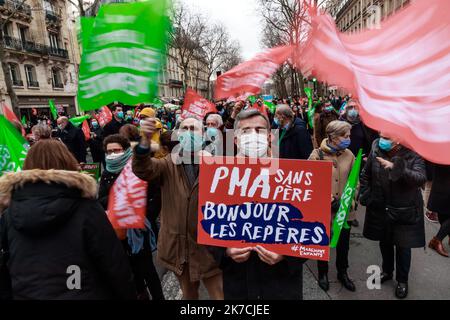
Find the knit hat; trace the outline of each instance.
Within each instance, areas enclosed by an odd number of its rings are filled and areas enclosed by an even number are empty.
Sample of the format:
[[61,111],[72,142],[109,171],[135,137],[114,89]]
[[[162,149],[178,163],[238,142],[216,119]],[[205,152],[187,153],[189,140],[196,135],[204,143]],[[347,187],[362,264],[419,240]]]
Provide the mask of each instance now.
[[140,116],[143,116],[151,118],[155,118],[156,114],[156,112],[151,108],[145,108],[140,112]]

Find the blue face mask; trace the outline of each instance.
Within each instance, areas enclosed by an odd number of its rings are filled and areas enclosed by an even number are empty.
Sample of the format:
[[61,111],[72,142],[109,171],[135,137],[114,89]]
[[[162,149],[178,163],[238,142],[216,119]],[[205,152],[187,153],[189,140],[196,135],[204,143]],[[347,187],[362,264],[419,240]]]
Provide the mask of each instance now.
[[203,140],[202,136],[199,135],[190,131],[185,131],[181,133],[179,137],[180,145],[183,150],[187,152],[197,152],[203,149]]
[[380,138],[379,142],[379,146],[381,150],[386,151],[388,151],[387,152],[392,150],[394,146],[393,142],[389,140],[384,138]]
[[351,139],[347,139],[342,141],[338,144],[338,146],[339,150],[343,150],[348,148],[349,147],[351,143]]
[[207,136],[207,137],[215,139],[219,134],[219,130],[216,128],[210,127],[212,128],[207,128],[206,132]]
[[97,129],[99,126],[97,122],[92,122],[92,127],[95,129]]
[[352,109],[348,111],[348,118],[352,119],[356,119],[357,118],[359,114],[357,110],[356,109]]
[[328,107],[327,108],[326,106],[325,111],[330,112],[334,110],[334,107],[330,106]]
[[123,119],[124,118],[124,114],[121,110],[121,112],[117,112],[117,114],[116,114],[119,119]]

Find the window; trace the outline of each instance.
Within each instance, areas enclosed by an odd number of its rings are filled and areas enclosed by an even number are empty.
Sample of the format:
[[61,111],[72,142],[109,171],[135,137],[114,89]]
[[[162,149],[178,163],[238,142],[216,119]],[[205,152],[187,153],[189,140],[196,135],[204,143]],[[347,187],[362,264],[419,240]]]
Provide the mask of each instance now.
[[29,28],[25,26],[19,26],[18,24],[18,26],[20,37],[21,42],[24,43],[28,41],[29,37]]
[[61,73],[61,71],[57,68],[53,68],[52,71],[52,83],[54,88],[64,88],[64,86],[62,82]]
[[13,63],[11,63],[9,64],[11,80],[12,80],[14,86],[23,86],[23,82],[21,80],[20,70],[18,65]]
[[11,36],[12,34],[12,25],[10,22],[8,23],[3,26],[3,30],[2,31],[4,36]]
[[36,71],[34,66],[30,65],[25,65],[25,72],[27,80],[28,87],[39,87],[39,83],[37,81]]
[[59,48],[59,42],[58,35],[55,33],[49,33],[50,47],[55,48]]

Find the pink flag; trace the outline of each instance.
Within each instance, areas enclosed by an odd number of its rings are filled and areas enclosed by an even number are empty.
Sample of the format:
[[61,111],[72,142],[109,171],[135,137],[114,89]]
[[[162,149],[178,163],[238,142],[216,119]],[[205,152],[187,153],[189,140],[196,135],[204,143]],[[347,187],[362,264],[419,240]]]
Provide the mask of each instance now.
[[86,119],[82,124],[82,130],[84,134],[85,138],[85,141],[87,141],[91,139],[91,133],[88,122],[87,121]]
[[213,103],[202,97],[194,90],[187,88],[186,93],[182,110],[181,118],[185,119],[188,117],[194,117],[202,121],[206,114],[213,112],[217,112],[216,106]]
[[105,106],[100,109],[99,113],[96,114],[96,118],[98,121],[100,126],[103,127],[112,120],[113,116],[110,110],[107,106]]
[[223,74],[217,79],[215,95],[215,100],[223,99],[227,99],[232,96],[237,97],[244,94],[249,94],[254,95],[259,93],[264,84],[280,66],[282,64],[291,56],[293,49],[291,46],[282,46],[280,47],[273,48],[259,54],[251,60],[243,63]]
[[110,221],[114,229],[141,229],[145,227],[145,221],[147,202],[147,182],[139,179],[132,171],[132,162],[129,161],[116,180],[110,191],[107,214]]
[[338,31],[332,18],[327,15],[319,14],[312,19],[313,27],[308,41],[301,53],[297,64],[304,74],[313,74],[322,81],[335,84],[348,89],[359,98],[361,108],[360,112],[365,123],[369,126],[399,140],[403,144],[413,149],[425,158],[435,163],[450,164],[450,26],[449,22],[450,0],[416,0],[403,10],[386,21],[379,30],[370,30],[356,34],[343,34]]

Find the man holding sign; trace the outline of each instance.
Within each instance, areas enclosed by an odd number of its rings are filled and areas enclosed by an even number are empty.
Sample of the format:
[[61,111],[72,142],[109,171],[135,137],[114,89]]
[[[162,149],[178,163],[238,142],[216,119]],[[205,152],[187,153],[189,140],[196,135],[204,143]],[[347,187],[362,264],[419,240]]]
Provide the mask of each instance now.
[[305,161],[278,159],[271,159],[271,140],[270,123],[267,117],[256,110],[241,111],[236,117],[234,124],[234,140],[238,150],[237,158],[203,158],[200,176],[200,185],[198,242],[211,245],[211,249],[223,272],[224,297],[231,300],[282,299],[295,300],[302,299],[302,277],[304,258],[328,260],[329,228],[329,213],[330,203],[322,200],[328,200],[331,187],[327,182],[331,175],[331,165],[326,163],[313,163]]

